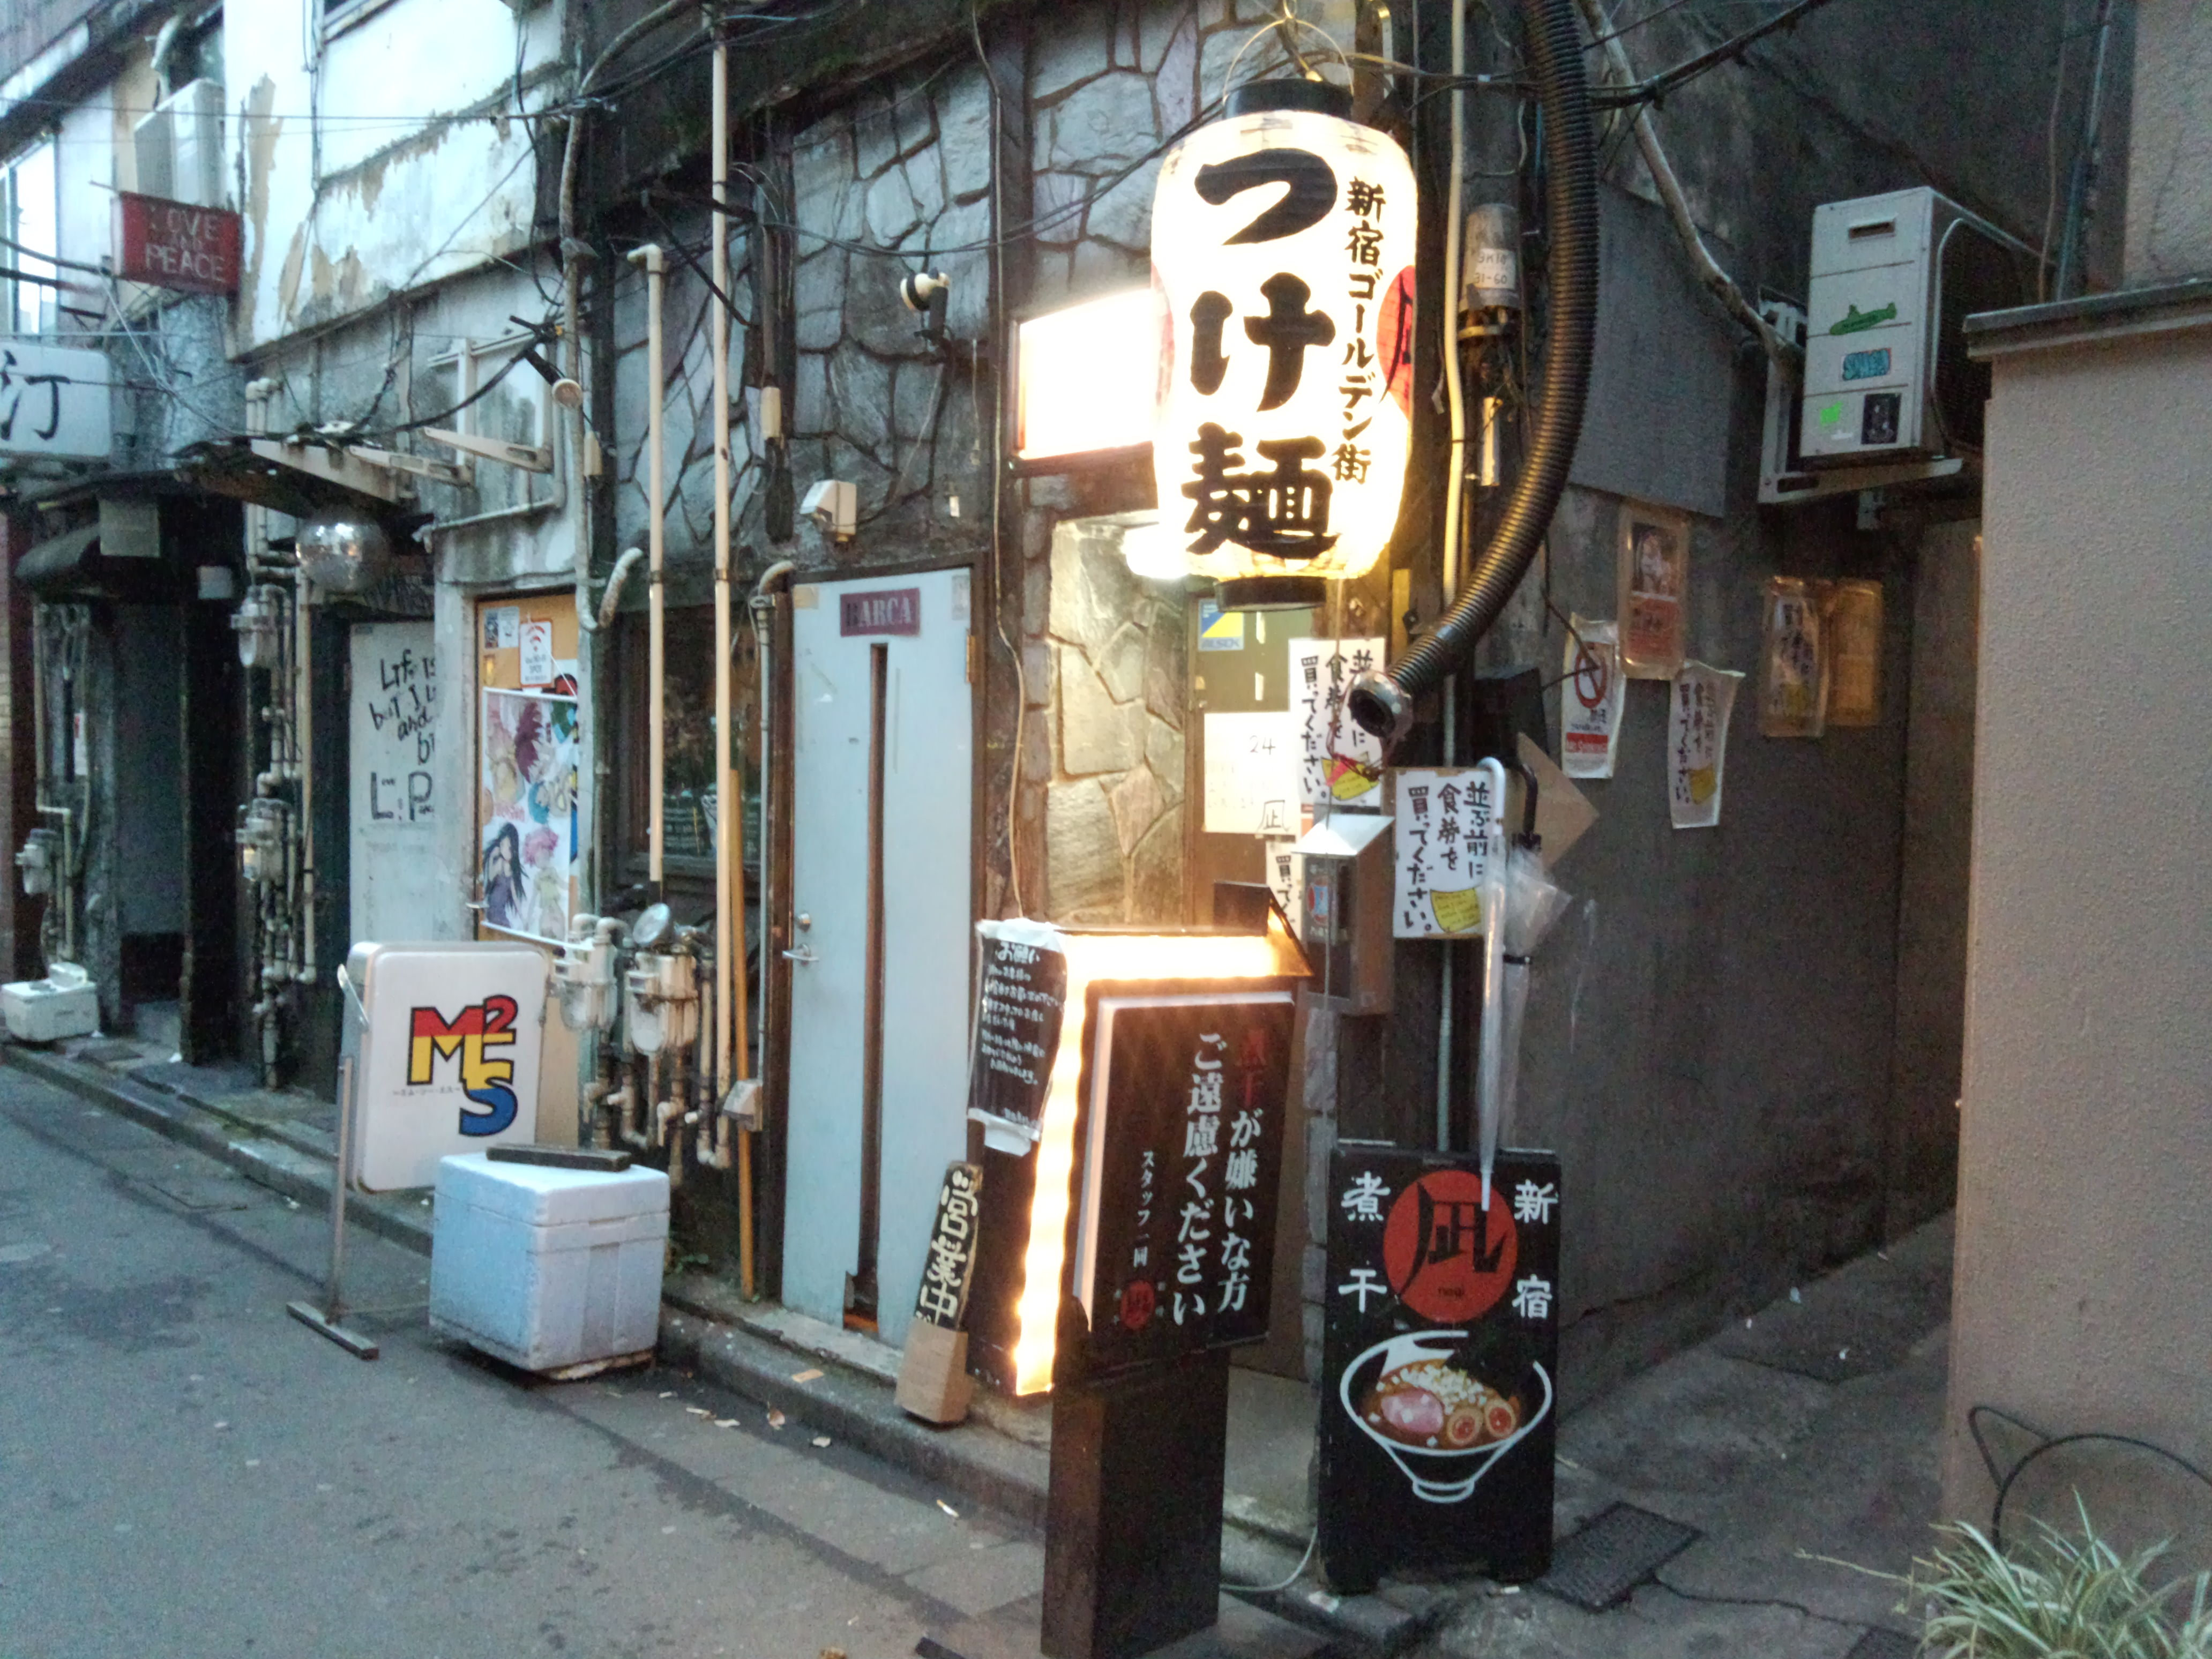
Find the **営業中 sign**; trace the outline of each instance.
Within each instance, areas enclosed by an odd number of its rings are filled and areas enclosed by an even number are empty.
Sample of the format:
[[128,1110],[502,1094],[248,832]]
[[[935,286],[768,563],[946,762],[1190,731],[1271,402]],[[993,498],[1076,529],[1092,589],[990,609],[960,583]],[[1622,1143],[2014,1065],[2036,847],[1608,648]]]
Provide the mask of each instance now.
[[1325,1268],[1318,1550],[1329,1583],[1341,1593],[1365,1592],[1390,1570],[1477,1566],[1495,1578],[1522,1583],[1550,1568],[1556,1426],[1560,1164],[1552,1153],[1499,1151],[1486,1210],[1477,1160],[1370,1143],[1340,1141],[1331,1157]]
[[1093,1373],[1265,1339],[1269,1323],[1271,1276],[1294,1006],[1292,992],[1279,990],[1099,997],[1091,1031],[1090,1078],[1076,1246],[1070,1257],[1070,1285],[1090,1315],[1089,1366]]
[[950,1330],[957,1328],[964,1309],[975,1258],[976,1230],[983,1174],[981,1165],[963,1162],[949,1164],[939,1193],[915,1311],[916,1320]]

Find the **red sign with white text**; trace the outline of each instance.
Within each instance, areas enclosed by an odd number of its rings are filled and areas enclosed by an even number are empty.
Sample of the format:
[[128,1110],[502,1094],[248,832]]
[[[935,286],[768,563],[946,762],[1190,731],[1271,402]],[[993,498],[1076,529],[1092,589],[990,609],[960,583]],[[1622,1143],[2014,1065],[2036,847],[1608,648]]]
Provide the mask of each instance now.
[[187,292],[228,295],[238,290],[240,270],[241,223],[239,215],[223,210],[199,207],[120,191],[117,194],[118,277]]

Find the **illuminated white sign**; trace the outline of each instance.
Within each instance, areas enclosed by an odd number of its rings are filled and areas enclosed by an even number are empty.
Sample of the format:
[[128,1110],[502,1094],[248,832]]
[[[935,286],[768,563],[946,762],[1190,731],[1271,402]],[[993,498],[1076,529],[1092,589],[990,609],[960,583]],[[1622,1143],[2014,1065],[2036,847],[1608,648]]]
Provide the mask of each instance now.
[[1372,566],[1395,527],[1411,437],[1416,183],[1404,151],[1382,133],[1309,108],[1232,114],[1199,129],[1164,160],[1155,197],[1152,250],[1172,343],[1169,380],[1153,452],[1163,525],[1178,531],[1189,573],[1217,578],[1357,575]]
[[1165,342],[1156,291],[1146,288],[1090,301],[1019,323],[1017,341],[1017,457],[1024,461],[1050,460],[1146,445],[1152,441],[1156,424]]
[[110,363],[101,351],[49,346],[19,338],[0,339],[0,456],[106,460],[111,448]]

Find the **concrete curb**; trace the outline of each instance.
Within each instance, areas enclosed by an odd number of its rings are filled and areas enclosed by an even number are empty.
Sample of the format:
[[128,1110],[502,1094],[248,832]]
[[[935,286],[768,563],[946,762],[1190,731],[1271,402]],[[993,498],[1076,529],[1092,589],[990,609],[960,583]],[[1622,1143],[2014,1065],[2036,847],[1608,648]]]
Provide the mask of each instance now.
[[[680,1292],[664,1304],[659,1328],[659,1358],[971,1501],[985,1504],[1041,1531],[1044,1524],[1049,1458],[1046,1450],[974,1423],[938,1429],[911,1417],[893,1404],[890,1384],[830,1353],[805,1350],[730,1322],[726,1316]],[[84,1061],[19,1044],[0,1044],[0,1062],[226,1164],[246,1178],[303,1206],[326,1206],[332,1183],[332,1161],[259,1125]],[[1418,1586],[1389,1587],[1373,1595],[1335,1598],[1303,1577],[1283,1592],[1231,1592],[1277,1616],[1310,1627],[1353,1650],[1387,1658],[1412,1647],[1443,1620],[1455,1598]],[[348,1203],[351,1224],[427,1255],[432,1246],[431,1212],[421,1199],[356,1194]],[[1224,1504],[1224,1523],[1254,1577],[1280,1573],[1270,1562],[1304,1547],[1304,1540],[1273,1516],[1243,1513],[1234,1498]]]

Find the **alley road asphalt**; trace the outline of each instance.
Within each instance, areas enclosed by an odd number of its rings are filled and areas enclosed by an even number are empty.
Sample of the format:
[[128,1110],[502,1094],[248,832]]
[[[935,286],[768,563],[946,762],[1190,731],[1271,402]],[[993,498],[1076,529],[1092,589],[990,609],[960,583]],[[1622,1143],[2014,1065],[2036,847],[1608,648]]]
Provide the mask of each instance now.
[[665,1370],[568,1385],[543,1385],[427,1332],[427,1261],[366,1233],[349,1239],[349,1289],[384,1356],[365,1364],[286,1316],[287,1301],[317,1292],[326,1249],[326,1220],[149,1131],[13,1072],[0,1072],[0,1659],[399,1658],[720,1655],[811,1659],[827,1647],[864,1659],[911,1655],[918,1636],[1035,1598],[1042,1565],[1038,1542],[1013,1522],[945,1509],[926,1485],[840,1446],[817,1447],[799,1425],[771,1429],[763,1409]]

